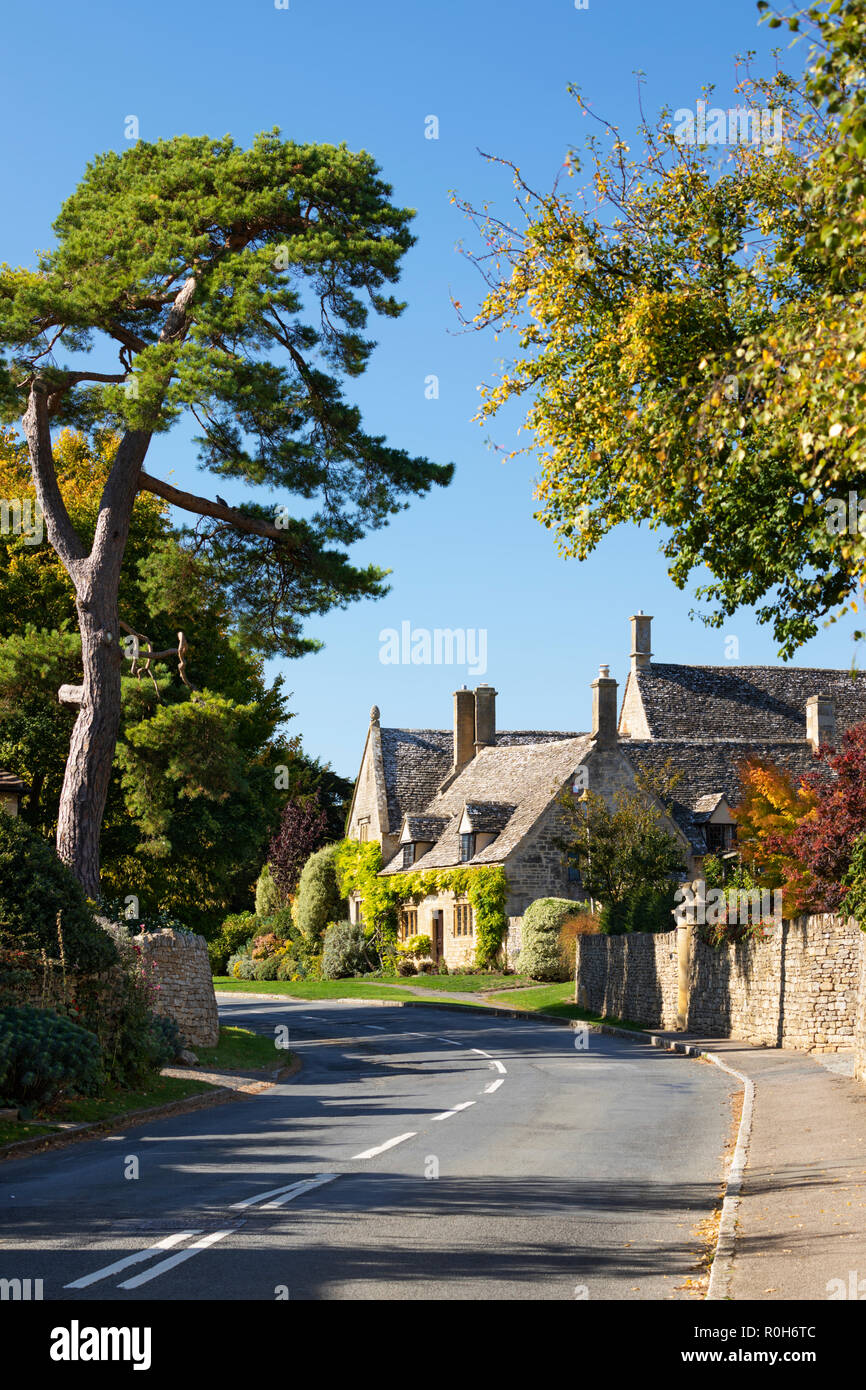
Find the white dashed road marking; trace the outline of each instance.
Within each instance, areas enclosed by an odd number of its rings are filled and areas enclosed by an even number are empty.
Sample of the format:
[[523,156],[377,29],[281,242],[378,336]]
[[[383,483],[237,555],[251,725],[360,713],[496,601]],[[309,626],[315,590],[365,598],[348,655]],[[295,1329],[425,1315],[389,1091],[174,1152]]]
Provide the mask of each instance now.
[[354,1156],[352,1161],[372,1158],[413,1137],[416,1137],[417,1132],[409,1132],[395,1137],[381,1145],[366,1150]]
[[468,1108],[477,1103],[474,1101],[468,1101],[454,1107],[450,1110],[441,1113],[435,1116],[431,1122],[439,1121],[452,1116]]
[[501,1078],[491,1083],[483,1089],[485,1094],[491,1094],[504,1084],[503,1079]]

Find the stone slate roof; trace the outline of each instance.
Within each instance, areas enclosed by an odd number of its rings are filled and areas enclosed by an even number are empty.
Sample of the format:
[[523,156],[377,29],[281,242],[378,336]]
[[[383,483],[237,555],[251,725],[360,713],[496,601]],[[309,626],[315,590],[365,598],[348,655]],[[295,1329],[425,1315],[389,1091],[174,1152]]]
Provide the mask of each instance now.
[[0,793],[5,792],[10,792],[23,791],[27,789],[25,782],[13,774],[3,769],[0,769]]
[[811,696],[824,693],[835,700],[838,732],[866,719],[866,675],[855,676],[849,671],[818,668],[771,667],[693,666],[652,662],[637,669],[636,676],[651,738],[750,738],[768,740],[803,740],[806,735],[806,700]]
[[816,766],[811,746],[804,739],[797,743],[785,740],[763,741],[744,739],[665,739],[653,740],[621,739],[619,747],[636,769],[659,773],[668,768],[672,774],[681,774],[672,794],[673,817],[688,839],[695,852],[706,853],[706,844],[702,829],[722,795],[732,810],[740,803],[742,792],[739,771],[745,759],[753,757],[772,762],[797,778]]
[[465,809],[472,827],[472,832],[498,834],[506,826],[516,808],[513,804],[497,802],[479,802],[467,802]]
[[[591,746],[589,734],[545,736],[546,741],[531,743],[507,734],[497,736],[497,745],[483,748],[445,790],[436,794],[424,810],[426,816],[447,816],[447,824],[437,841],[414,865],[419,869],[451,867],[460,863],[459,827],[464,806],[495,801],[501,808],[511,808],[511,812],[493,842],[476,854],[469,864],[501,864],[527,833],[583,759]],[[384,869],[385,873],[399,872],[403,862],[397,854]]]
[[[452,768],[453,752],[453,731],[381,728],[381,740],[390,832],[399,833],[405,814],[417,815],[424,813]],[[496,734],[496,747],[539,744],[570,739],[577,735],[562,732],[504,731]],[[491,799],[497,790],[492,788]]]
[[442,817],[418,815],[406,815],[404,829],[409,841],[418,842],[432,842],[436,840],[444,829],[448,822],[447,817]]

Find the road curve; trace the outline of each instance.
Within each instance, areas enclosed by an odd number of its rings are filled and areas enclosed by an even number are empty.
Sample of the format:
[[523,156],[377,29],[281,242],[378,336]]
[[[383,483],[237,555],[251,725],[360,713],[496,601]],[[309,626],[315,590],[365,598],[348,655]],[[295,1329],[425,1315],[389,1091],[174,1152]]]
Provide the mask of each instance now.
[[410,1299],[685,1299],[699,1249],[694,1227],[718,1205],[723,1150],[730,1131],[731,1079],[712,1066],[628,1040],[475,1013],[330,1001],[252,1000],[239,995],[220,1003],[221,1021],[270,1034],[288,1027],[288,1045],[304,1062],[299,1076],[254,1098],[181,1115],[36,1156],[7,1161],[0,1168],[0,1278],[42,1278],[45,1300]]

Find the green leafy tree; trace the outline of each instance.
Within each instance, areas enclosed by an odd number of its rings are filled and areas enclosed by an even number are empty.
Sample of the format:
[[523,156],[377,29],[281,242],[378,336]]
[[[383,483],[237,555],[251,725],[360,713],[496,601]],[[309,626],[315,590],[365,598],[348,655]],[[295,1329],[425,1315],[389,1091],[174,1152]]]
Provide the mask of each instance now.
[[[344,398],[341,380],[364,372],[374,344],[364,335],[369,310],[395,318],[404,307],[383,288],[397,279],[401,258],[411,243],[408,212],[395,206],[371,156],[339,147],[294,144],[274,131],[243,150],[231,140],[183,136],[96,157],[55,221],[56,246],[31,269],[0,270],[0,405],[7,421],[21,418],[49,539],[74,587],[84,671],[58,815],[57,849],[89,892],[99,889],[99,838],[121,717],[120,585],[136,496],[146,491],[201,519],[199,540],[225,585],[240,638],[271,654],[297,655],[317,645],[301,634],[305,617],[385,592],[381,569],[353,567],[343,549],[434,485],[448,483],[452,470],[409,455],[363,430],[359,410]],[[52,430],[67,423],[90,429],[113,426],[120,436],[101,495],[92,539],[75,525],[59,485]],[[178,489],[144,471],[153,435],[168,430],[187,411],[198,421],[200,461],[211,473],[270,490],[268,502],[237,507]],[[115,370],[96,370],[86,353],[113,349]],[[292,497],[302,498],[301,516],[291,514]]]
[[579,866],[583,888],[590,897],[615,908],[640,894],[668,892],[674,878],[685,871],[683,845],[670,829],[666,803],[675,784],[675,777],[665,772],[659,775],[640,777],[635,791],[617,791],[609,802],[597,792],[587,791],[577,798],[565,792],[560,799],[565,827],[560,843],[567,856]]
[[770,623],[785,656],[817,631],[822,615],[841,612],[863,582],[866,535],[839,529],[837,503],[866,486],[866,317],[864,313],[866,157],[862,92],[866,0],[837,2],[804,15],[801,23],[820,42],[819,58],[799,79],[778,72],[768,80],[743,79],[737,91],[745,110],[783,112],[782,143],[689,144],[667,109],[630,140],[579,102],[600,132],[566,162],[579,187],[537,194],[511,166],[523,222],[509,222],[470,208],[486,243],[476,257],[488,289],[473,326],[514,333],[518,354],[484,390],[480,419],[490,421],[509,400],[530,398],[526,421],[541,462],[538,517],[556,536],[561,553],[584,558],[612,528],[629,521],[668,529],[663,546],[672,579],[681,588],[704,566],[711,576],[696,592],[711,605],[705,620],[718,627],[741,605],[757,605],[758,620]]

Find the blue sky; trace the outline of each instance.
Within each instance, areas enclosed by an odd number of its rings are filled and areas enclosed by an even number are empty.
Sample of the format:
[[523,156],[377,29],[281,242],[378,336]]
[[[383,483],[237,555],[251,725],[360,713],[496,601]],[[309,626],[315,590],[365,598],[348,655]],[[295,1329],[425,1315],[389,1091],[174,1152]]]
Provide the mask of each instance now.
[[[1,259],[25,264],[51,242],[51,221],[94,153],[125,148],[125,117],[137,115],[144,140],[184,133],[230,134],[241,143],[276,124],[295,141],[345,142],[374,153],[400,204],[417,209],[416,236],[397,292],[409,302],[402,319],[374,328],[380,344],[365,378],[349,388],[364,409],[366,427],[409,451],[457,464],[456,480],[356,547],[353,558],[392,569],[390,596],[312,621],[307,631],[327,644],[318,655],[273,665],[283,671],[307,750],[354,776],[372,702],[381,706],[383,723],[425,728],[449,725],[452,689],[473,681],[464,667],[381,664],[379,633],[407,621],[415,628],[485,629],[488,638],[488,680],[498,688],[499,727],[586,729],[590,711],[589,683],[604,661],[622,683],[628,668],[628,616],[640,608],[654,615],[654,652],[659,660],[724,664],[726,636],[736,636],[743,665],[776,661],[773,638],[744,611],[719,632],[688,618],[695,598],[672,587],[654,534],[623,527],[586,563],[559,559],[551,536],[533,518],[533,458],[503,463],[473,419],[479,382],[492,375],[504,348],[490,336],[460,333],[449,298],[476,303],[481,281],[455,248],[472,231],[449,199],[450,192],[506,210],[511,191],[506,173],[482,161],[478,149],[512,158],[535,187],[548,189],[570,146],[581,145],[587,126],[565,88],[575,82],[595,110],[632,132],[637,118],[635,70],[645,72],[644,108],[692,106],[706,83],[714,83],[719,106],[734,102],[735,54],[787,43],[758,25],[754,0],[702,7],[691,0],[591,0],[583,11],[570,0],[440,0],[427,4],[393,0],[292,0],[284,11],[268,0],[119,4],[90,0],[83,6],[48,0],[35,10],[17,6],[6,15],[1,147],[6,206]],[[155,440],[148,470],[213,496],[213,480],[197,473],[187,431]],[[846,666],[854,655],[848,623],[822,632],[797,658],[800,665]],[[495,431],[497,442],[512,448],[519,417],[513,414]],[[425,117],[439,118],[439,140],[425,139]],[[439,399],[425,399],[425,378],[439,377]]]

